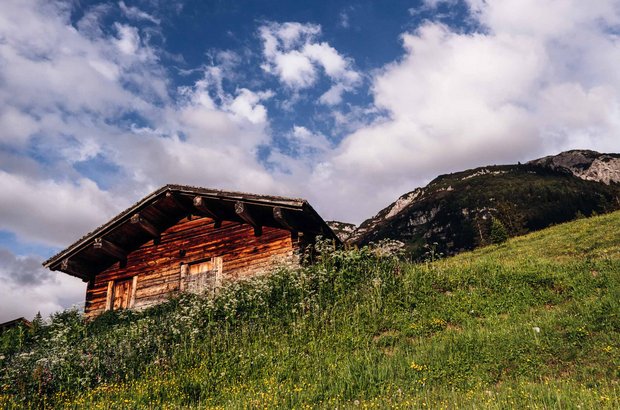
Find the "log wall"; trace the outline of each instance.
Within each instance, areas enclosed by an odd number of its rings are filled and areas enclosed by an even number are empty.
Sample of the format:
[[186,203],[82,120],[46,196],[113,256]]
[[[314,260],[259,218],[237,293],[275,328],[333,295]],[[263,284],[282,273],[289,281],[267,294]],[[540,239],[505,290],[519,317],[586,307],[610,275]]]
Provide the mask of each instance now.
[[282,263],[297,263],[297,252],[300,247],[300,242],[296,235],[288,230],[268,227],[262,227],[262,235],[255,237],[253,227],[243,223],[223,221],[220,227],[215,228],[214,221],[208,218],[197,218],[191,220],[185,219],[162,233],[159,241],[150,241],[128,255],[126,265],[122,268],[118,263],[98,274],[88,283],[86,295],[85,313],[87,317],[95,317],[114,304],[108,295],[110,281],[118,282],[135,277],[130,304],[132,308],[143,308],[159,303],[181,289],[181,266],[220,257],[222,258],[221,274],[223,281],[240,279],[267,272],[276,265]]

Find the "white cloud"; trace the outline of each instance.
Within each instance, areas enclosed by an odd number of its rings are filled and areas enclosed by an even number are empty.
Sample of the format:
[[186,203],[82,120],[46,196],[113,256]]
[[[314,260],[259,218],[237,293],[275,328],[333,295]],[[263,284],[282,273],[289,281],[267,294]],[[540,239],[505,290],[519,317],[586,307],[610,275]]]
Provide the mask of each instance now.
[[[220,56],[225,64],[206,68],[204,77],[193,86],[182,90],[183,99],[175,103],[169,99],[166,73],[159,67],[157,54],[142,41],[137,28],[116,23],[116,33],[107,36],[95,28],[108,9],[88,9],[84,18],[87,33],[82,33],[69,23],[68,9],[36,1],[7,1],[0,4],[0,58],[4,63],[0,72],[4,85],[0,91],[0,123],[3,127],[1,142],[16,151],[12,154],[3,152],[0,174],[4,193],[0,199],[0,223],[23,239],[56,246],[63,246],[90,230],[141,195],[166,183],[186,183],[232,189],[261,190],[278,189],[272,179],[256,160],[256,147],[269,142],[267,110],[260,102],[272,96],[268,91],[257,92],[241,88],[231,96],[222,90],[221,83],[234,59],[230,54]],[[73,165],[98,156],[119,168],[122,177],[108,193],[75,170]],[[27,167],[14,165],[22,161],[26,155],[20,151],[34,140],[47,161]],[[118,119],[127,113],[146,120],[151,126],[129,126]]]
[[137,28],[117,23],[116,27],[118,34],[118,38],[116,42],[118,48],[123,54],[132,55],[136,54],[140,47],[140,37]]
[[342,96],[346,89],[345,85],[339,84],[335,84],[319,98],[320,102],[326,105],[331,106],[339,104],[342,102]]
[[300,157],[307,160],[312,160],[315,155],[319,154],[323,154],[329,151],[331,147],[331,144],[325,136],[319,133],[314,133],[305,127],[295,125],[289,136],[290,146],[293,150],[295,150]]
[[5,249],[0,248],[0,322],[11,320],[21,316],[31,320],[38,311],[45,317],[52,313],[74,305],[83,308],[85,289],[85,284],[80,280],[61,273],[52,272],[45,269],[40,265],[41,259],[30,256],[17,256]]
[[110,194],[102,191],[90,179],[82,179],[75,182],[58,182],[47,179],[35,179],[0,171],[0,184],[3,188],[3,193],[0,197],[0,212],[2,227],[14,232],[22,239],[45,244],[49,246],[65,246],[102,223],[119,211],[120,206]]
[[30,136],[36,132],[39,128],[36,119],[12,107],[6,107],[5,111],[0,114],[0,128],[2,131],[0,134],[0,143],[4,143],[8,145],[13,145],[20,146],[27,142]]
[[319,77],[321,68],[333,85],[332,89],[339,90],[337,97],[334,91],[320,102],[330,105],[340,103],[342,92],[351,91],[361,83],[361,75],[353,69],[352,60],[345,58],[334,48],[326,42],[318,42],[317,38],[321,33],[321,27],[317,25],[286,22],[288,23],[271,23],[263,26],[258,30],[263,42],[263,54],[266,62],[261,66],[266,72],[276,75],[282,83],[291,89],[297,91],[305,89],[315,85]]
[[316,82],[317,76],[316,70],[312,62],[308,57],[296,50],[275,55],[273,61],[275,66],[274,70],[280,78],[280,81],[289,87],[295,89],[301,89],[310,87]]
[[79,279],[68,276],[62,273],[49,271],[41,266],[42,258],[33,256],[19,256],[4,248],[0,248],[0,322],[11,320],[21,316],[31,320],[38,311],[45,317],[52,313],[73,305],[83,308],[85,289],[85,284]]
[[[490,2],[471,0],[472,16],[484,25],[485,31],[471,34],[454,31],[441,23],[428,22],[413,32],[403,34],[404,56],[375,73],[372,87],[375,108],[384,111],[386,115],[346,136],[341,144],[317,164],[311,174],[303,177],[311,188],[311,199],[327,197],[332,201],[324,217],[348,218],[357,221],[372,214],[401,194],[423,184],[439,174],[494,163],[512,163],[575,148],[589,148],[607,152],[620,150],[620,75],[615,63],[620,60],[620,44],[616,33],[620,21],[619,4],[613,1],[599,1],[594,4],[577,1],[533,1],[507,0]],[[432,7],[440,2],[426,2]]]
[[247,120],[253,124],[267,124],[267,111],[265,107],[258,103],[263,99],[271,97],[272,93],[256,93],[244,88],[239,90],[237,95],[230,103],[227,108],[232,113],[236,116]]
[[119,6],[124,15],[129,18],[135,20],[144,21],[148,21],[155,24],[160,24],[160,20],[134,6],[127,6],[124,1],[119,1]]

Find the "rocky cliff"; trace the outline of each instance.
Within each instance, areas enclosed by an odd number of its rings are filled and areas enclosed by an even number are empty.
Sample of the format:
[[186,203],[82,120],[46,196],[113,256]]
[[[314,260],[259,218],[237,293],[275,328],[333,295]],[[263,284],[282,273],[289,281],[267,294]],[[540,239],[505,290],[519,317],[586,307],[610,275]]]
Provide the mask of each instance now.
[[602,182],[606,184],[615,183],[620,183],[620,154],[608,154],[587,150],[571,150],[552,156],[545,157],[531,161],[528,164],[538,165],[555,170],[565,171],[585,180]]

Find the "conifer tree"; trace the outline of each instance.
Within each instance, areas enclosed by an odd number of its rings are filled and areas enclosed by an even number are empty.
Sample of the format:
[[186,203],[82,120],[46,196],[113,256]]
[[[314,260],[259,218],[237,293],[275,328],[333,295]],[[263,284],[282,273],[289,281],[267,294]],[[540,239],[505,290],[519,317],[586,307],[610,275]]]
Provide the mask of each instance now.
[[492,217],[490,233],[490,239],[493,244],[500,244],[508,240],[508,233],[506,228],[499,218],[495,218],[497,217]]

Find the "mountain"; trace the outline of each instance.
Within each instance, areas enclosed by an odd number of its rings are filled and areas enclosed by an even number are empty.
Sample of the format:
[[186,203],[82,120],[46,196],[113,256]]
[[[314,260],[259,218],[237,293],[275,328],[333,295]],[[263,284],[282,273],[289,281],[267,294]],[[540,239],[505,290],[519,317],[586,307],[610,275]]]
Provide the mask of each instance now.
[[341,241],[346,242],[349,238],[356,228],[355,224],[337,221],[326,221],[327,224],[334,233]]
[[483,167],[456,173],[440,176],[423,188],[418,188],[403,195],[376,215],[365,221],[349,236],[348,243],[359,246],[387,239],[399,240],[406,245],[406,251],[415,258],[429,251],[451,254],[491,243],[491,225],[500,224],[509,236],[519,235],[580,217],[609,212],[620,208],[620,154],[601,154],[591,151],[568,151],[555,156],[542,158],[525,164]]
[[549,156],[528,162],[528,164],[538,165],[555,170],[568,172],[582,179],[586,180],[602,182],[606,184],[615,183],[620,183],[620,154],[603,154],[589,150],[570,150],[554,156]]

